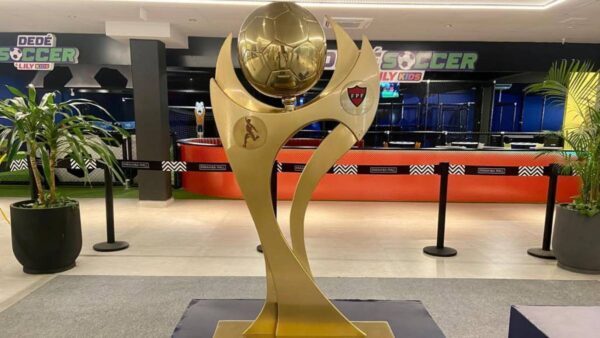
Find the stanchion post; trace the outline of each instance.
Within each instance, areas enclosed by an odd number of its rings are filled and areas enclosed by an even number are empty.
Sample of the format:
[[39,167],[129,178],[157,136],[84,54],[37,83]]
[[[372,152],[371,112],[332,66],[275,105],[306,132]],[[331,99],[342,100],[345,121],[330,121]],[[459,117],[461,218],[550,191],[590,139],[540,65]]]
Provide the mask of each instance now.
[[[271,176],[271,193],[273,209],[275,215],[277,218],[277,202],[278,182],[277,173],[278,175],[277,166],[277,161],[275,161],[273,165]],[[256,248],[257,251],[261,253],[263,252],[262,247],[263,246],[259,244]]]
[[[122,156],[124,160],[133,160],[132,150],[133,148],[132,141],[132,137],[130,136],[125,139],[125,140],[124,144],[127,151],[123,154],[127,154],[126,156]],[[126,185],[128,186],[130,182],[133,182],[133,169],[126,169],[125,172]]]
[[[180,147],[177,141],[177,135],[175,132],[171,132],[170,137],[171,135],[171,141],[173,149],[173,161],[180,161]],[[182,180],[181,175],[183,175],[179,172],[175,172],[173,173],[174,177],[174,188],[177,189],[181,188],[182,184],[181,182]]]
[[114,218],[113,191],[113,177],[111,169],[104,165],[103,165],[105,189],[106,222],[107,240],[108,241],[95,244],[92,248],[97,251],[104,252],[117,251],[125,249],[129,247],[129,243],[122,241],[115,241]]
[[445,257],[455,256],[457,254],[457,250],[444,246],[446,213],[447,199],[448,187],[449,167],[449,163],[445,162],[439,164],[440,186],[439,202],[438,219],[437,240],[436,246],[429,246],[424,248],[423,252],[432,256]]
[[549,167],[549,181],[547,197],[545,220],[542,248],[531,248],[527,250],[527,253],[532,256],[545,259],[557,259],[551,249],[551,243],[552,231],[554,216],[554,212],[556,200],[556,195],[558,182],[559,170],[560,166],[556,164],[551,164]]

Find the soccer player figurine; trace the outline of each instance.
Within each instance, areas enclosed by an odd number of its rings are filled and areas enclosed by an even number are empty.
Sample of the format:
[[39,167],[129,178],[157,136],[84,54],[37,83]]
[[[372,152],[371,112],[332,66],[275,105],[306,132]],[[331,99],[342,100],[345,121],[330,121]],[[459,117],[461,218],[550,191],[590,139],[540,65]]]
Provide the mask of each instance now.
[[206,113],[206,109],[203,102],[196,102],[194,113],[196,121],[196,127],[197,135],[198,139],[203,137],[204,124],[204,120]]
[[248,139],[251,137],[252,141],[256,141],[260,136],[256,134],[258,131],[254,125],[252,123],[251,119],[250,119],[246,117],[245,119],[245,123],[246,133],[244,139],[244,143],[243,147],[246,148]]

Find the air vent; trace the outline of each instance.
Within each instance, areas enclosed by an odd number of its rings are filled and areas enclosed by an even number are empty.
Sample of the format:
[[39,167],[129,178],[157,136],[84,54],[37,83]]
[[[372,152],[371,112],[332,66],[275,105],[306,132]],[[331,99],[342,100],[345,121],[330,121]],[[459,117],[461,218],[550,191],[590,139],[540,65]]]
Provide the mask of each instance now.
[[[333,17],[331,18],[343,28],[349,30],[359,30],[368,28],[372,22],[374,18],[368,18],[346,17]],[[325,25],[327,28],[331,28],[331,25],[327,18],[325,20]]]
[[495,84],[495,89],[498,90],[507,90],[511,89],[512,85],[513,84]]

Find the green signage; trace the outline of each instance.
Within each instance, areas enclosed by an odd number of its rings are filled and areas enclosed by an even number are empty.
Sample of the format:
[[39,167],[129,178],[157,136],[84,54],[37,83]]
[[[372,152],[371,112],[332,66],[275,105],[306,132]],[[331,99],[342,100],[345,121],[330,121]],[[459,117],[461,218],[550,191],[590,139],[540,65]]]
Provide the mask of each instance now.
[[382,54],[380,69],[383,70],[449,70],[460,71],[471,71],[475,70],[475,66],[478,59],[478,54],[473,52],[437,52],[429,51],[421,52],[399,51],[384,51]]
[[18,70],[52,70],[55,63],[64,64],[74,64],[78,63],[79,49],[72,47],[56,47],[56,36],[52,34],[44,35],[18,35],[16,46],[10,47],[0,47],[0,63],[13,63]]

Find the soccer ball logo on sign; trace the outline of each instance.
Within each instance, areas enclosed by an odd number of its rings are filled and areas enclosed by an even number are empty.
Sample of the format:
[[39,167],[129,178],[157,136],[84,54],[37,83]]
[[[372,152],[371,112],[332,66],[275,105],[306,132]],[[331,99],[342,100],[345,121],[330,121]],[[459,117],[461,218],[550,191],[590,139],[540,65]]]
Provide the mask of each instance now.
[[410,70],[414,66],[416,62],[416,58],[414,53],[409,51],[400,52],[397,58],[400,69],[405,70]]
[[10,49],[9,54],[12,60],[15,61],[20,61],[22,57],[22,50],[19,48],[15,47]]

